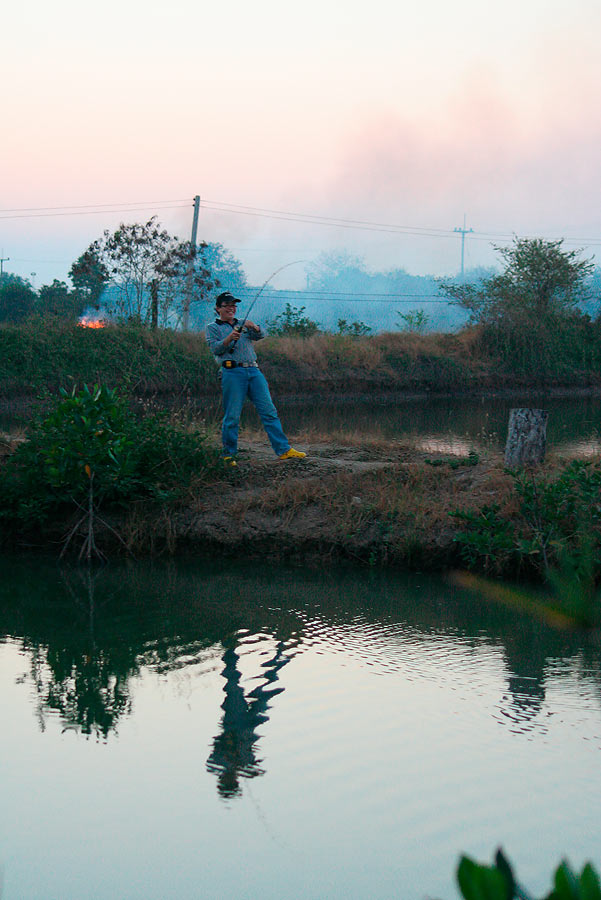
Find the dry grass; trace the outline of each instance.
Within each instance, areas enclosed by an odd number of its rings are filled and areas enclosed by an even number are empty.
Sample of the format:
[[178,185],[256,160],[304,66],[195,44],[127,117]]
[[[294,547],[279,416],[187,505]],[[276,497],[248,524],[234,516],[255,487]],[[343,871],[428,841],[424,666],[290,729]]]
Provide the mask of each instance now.
[[26,439],[26,431],[22,428],[16,428],[10,433],[0,432],[0,458],[8,457],[13,453],[19,444],[23,443]]
[[317,334],[307,338],[283,337],[268,339],[262,347],[262,356],[268,359],[272,356],[287,361],[296,366],[323,373],[334,367],[346,366],[371,371],[384,363],[382,349],[373,347],[373,338],[355,339],[350,337],[325,334]]
[[303,474],[287,471],[275,482],[269,478],[253,492],[238,495],[231,510],[241,523],[252,511],[269,521],[277,520],[286,534],[311,540],[310,523],[320,522],[320,539],[325,535],[341,554],[358,557],[368,561],[438,565],[448,561],[454,552],[453,540],[457,527],[450,514],[456,510],[477,508],[496,501],[503,509],[512,503],[512,481],[497,461],[454,470],[447,466],[433,467],[414,457],[367,471],[332,469]]
[[459,335],[436,333],[420,334],[408,332],[391,332],[358,338],[320,333],[307,338],[295,337],[281,337],[268,339],[262,347],[262,354],[267,359],[273,358],[320,373],[336,368],[342,367],[367,372],[381,371],[384,366],[388,370],[388,360],[393,356],[406,357],[412,360],[422,357],[452,357],[464,361],[474,359],[476,333],[472,330]]

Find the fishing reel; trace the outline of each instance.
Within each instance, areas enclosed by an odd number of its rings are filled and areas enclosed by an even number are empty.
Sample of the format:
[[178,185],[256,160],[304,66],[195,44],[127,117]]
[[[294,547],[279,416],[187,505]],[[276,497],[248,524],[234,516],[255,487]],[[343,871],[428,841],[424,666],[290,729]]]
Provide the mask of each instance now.
[[[233,327],[233,332],[240,334],[248,331],[247,327],[243,324],[241,325],[237,325]],[[237,342],[233,341],[230,345],[228,349],[228,353],[233,353]]]

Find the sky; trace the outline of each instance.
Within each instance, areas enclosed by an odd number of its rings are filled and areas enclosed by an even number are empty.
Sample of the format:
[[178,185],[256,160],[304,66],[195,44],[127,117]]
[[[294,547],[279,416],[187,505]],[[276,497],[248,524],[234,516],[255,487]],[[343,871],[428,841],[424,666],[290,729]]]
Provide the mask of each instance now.
[[[66,277],[71,264],[94,239],[123,222],[144,221],[155,213],[166,228],[183,239],[190,236],[193,196],[202,197],[198,239],[221,242],[241,260],[252,282],[261,283],[276,267],[295,260],[314,260],[325,251],[357,254],[375,271],[402,267],[413,274],[451,275],[460,268],[461,234],[453,230],[466,224],[465,267],[491,266],[499,256],[493,249],[518,235],[559,239],[601,264],[601,53],[601,4],[594,0],[505,0],[503,5],[471,0],[409,2],[309,0],[294,5],[283,0],[232,0],[218,4],[173,0],[168,4],[121,0],[92,5],[73,0],[29,1],[3,10],[3,133],[0,147],[4,185],[0,197],[0,248],[4,269],[31,279],[36,286]],[[303,282],[303,264],[283,270],[274,286],[298,288]]]

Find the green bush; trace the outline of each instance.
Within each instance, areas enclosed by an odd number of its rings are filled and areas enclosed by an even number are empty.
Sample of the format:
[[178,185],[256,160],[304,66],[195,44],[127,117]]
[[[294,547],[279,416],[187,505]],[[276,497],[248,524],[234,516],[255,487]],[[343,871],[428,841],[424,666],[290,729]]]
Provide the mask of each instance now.
[[96,510],[101,504],[124,503],[135,498],[164,498],[186,485],[193,475],[217,465],[217,452],[207,447],[205,434],[173,426],[163,414],[138,418],[114,390],[96,384],[92,389],[85,385],[81,390],[62,391],[51,413],[35,423],[27,439],[8,459],[0,473],[0,519],[19,522],[26,526],[46,520],[51,513],[66,506],[83,508],[92,504]]
[[[463,900],[521,900],[532,900],[531,896],[516,881],[512,868],[501,850],[497,850],[494,865],[490,866],[480,864],[465,856],[461,858],[457,871],[457,880]],[[585,865],[580,875],[574,872],[567,861],[563,861],[555,871],[552,890],[545,896],[544,900],[601,900],[601,886],[598,874],[590,862]]]
[[338,321],[338,334],[347,335],[354,337],[359,337],[364,336],[370,333],[373,330],[363,322],[357,321],[350,323],[345,319],[340,318]]
[[524,471],[513,473],[515,494],[518,502],[517,515],[501,515],[498,506],[485,506],[481,510],[457,511],[451,514],[464,526],[455,537],[462,559],[469,568],[480,568],[487,572],[503,572],[511,560],[547,576],[551,570],[566,559],[566,554],[573,559],[592,554],[595,577],[601,574],[601,468],[590,461],[574,460],[554,479]]
[[287,303],[283,312],[273,320],[267,323],[268,329],[272,335],[309,337],[315,334],[319,331],[319,324],[304,315],[305,311],[305,307],[296,308]]

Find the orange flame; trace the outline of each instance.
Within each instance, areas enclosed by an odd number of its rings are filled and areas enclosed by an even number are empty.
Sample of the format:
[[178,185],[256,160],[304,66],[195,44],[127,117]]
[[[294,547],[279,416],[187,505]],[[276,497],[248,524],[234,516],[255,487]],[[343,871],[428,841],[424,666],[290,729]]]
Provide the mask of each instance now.
[[91,316],[83,316],[79,319],[78,324],[80,327],[93,328],[102,328],[106,326],[106,322],[100,318],[95,318]]

